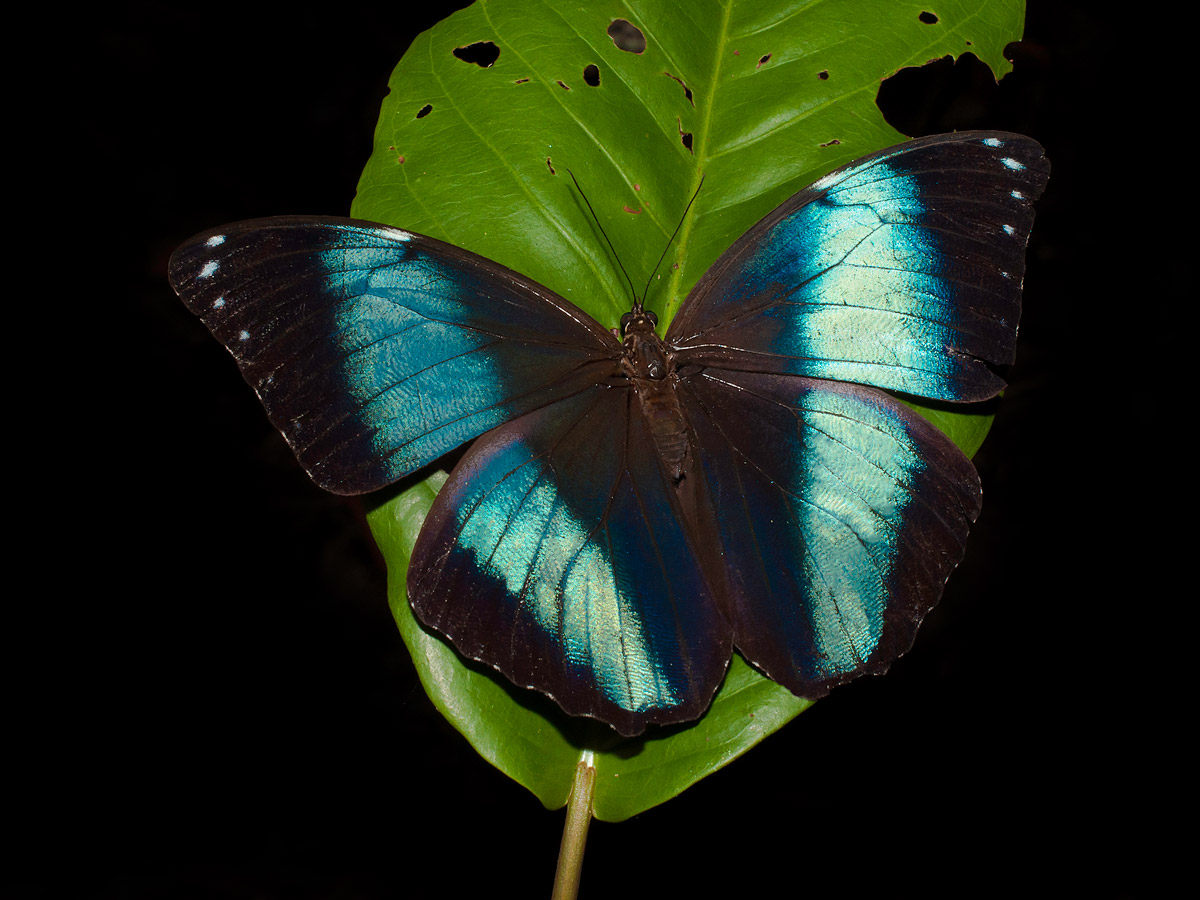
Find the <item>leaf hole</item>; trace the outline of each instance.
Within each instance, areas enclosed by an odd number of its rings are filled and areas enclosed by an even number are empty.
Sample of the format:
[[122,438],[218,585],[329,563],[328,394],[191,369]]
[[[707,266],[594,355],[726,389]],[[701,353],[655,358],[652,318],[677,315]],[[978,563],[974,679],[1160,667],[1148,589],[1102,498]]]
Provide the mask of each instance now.
[[623,210],[627,213],[636,215],[641,214],[642,210],[638,209],[633,209],[627,205],[623,205]]
[[669,72],[664,72],[663,74],[677,82],[683,89],[686,98],[693,107],[695,106],[692,91],[682,79],[673,75]]
[[423,118],[431,112],[433,108],[431,104],[427,104],[417,111],[415,118],[419,119]]
[[523,84],[529,82],[531,78],[525,77],[515,81],[514,84]]
[[646,47],[646,40],[642,31],[626,19],[614,19],[606,31],[618,48],[624,51],[639,54],[643,53]]
[[586,84],[593,87],[598,87],[600,84],[600,69],[594,64],[588,64],[583,71],[583,77]]
[[918,17],[921,22],[929,25],[936,24],[939,20],[937,15],[929,11],[922,11]]
[[827,142],[821,143],[820,142],[819,147],[824,148],[832,146],[840,145],[841,141],[835,138]]
[[947,56],[918,67],[906,67],[882,82],[875,102],[888,123],[905,134],[920,135],[995,126],[995,110],[1001,99],[999,87],[991,70],[970,52],[963,52],[956,61]]
[[555,169],[551,161],[551,157],[546,157],[546,163],[549,170],[552,175],[556,175],[557,174]]
[[482,41],[455,48],[452,55],[466,62],[475,64],[484,68],[491,67],[496,61],[501,52],[496,44],[490,41]]
[[680,138],[683,145],[689,152],[693,152],[693,136],[691,132],[685,132],[682,127],[681,121],[677,117],[677,122]]
[[756,65],[756,69],[760,68],[770,60],[772,55],[771,53],[767,53],[760,57]]
[[569,91],[570,87],[561,80],[557,80],[556,83],[562,88]]
[[829,76],[828,70],[823,70],[819,72],[817,77],[822,80],[828,80]]

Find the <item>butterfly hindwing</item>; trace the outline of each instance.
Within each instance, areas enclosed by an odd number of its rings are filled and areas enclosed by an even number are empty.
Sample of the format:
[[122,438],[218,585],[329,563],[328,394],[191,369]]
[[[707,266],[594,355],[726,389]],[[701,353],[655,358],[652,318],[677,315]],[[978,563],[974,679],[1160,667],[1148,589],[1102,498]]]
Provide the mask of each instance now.
[[789,199],[740,238],[701,279],[669,327],[668,338],[680,351],[679,361],[856,382],[941,400],[974,401],[994,396],[1004,384],[986,365],[1011,363],[1019,316],[1025,249],[1033,218],[1033,201],[1041,194],[1050,170],[1039,145],[1027,137],[999,132],[965,132],[916,140],[879,152],[835,171]]
[[621,351],[614,337],[572,305],[528,279],[483,258],[429,238],[385,226],[345,219],[276,218],[240,223],[197,236],[179,248],[171,259],[170,276],[176,291],[230,351],[304,467],[322,487],[340,493],[360,493],[386,485],[503,422],[600,379],[612,371]]
[[881,672],[910,647],[922,617],[937,602],[946,578],[961,559],[968,530],[980,510],[980,486],[974,467],[950,441],[925,420],[879,390],[857,385],[764,373],[710,372],[686,380],[679,390],[696,435],[716,522],[720,522],[729,586],[728,612],[738,650],[770,677],[803,697],[818,698],[835,686],[867,672]]
[[489,433],[472,445],[439,494],[418,539],[409,570],[409,597],[420,620],[450,637],[464,655],[490,663],[518,685],[534,687],[552,696],[568,713],[596,716],[625,734],[639,734],[647,724],[692,720],[706,709],[728,663],[731,651],[729,626],[717,608],[697,558],[697,541],[680,510],[670,479],[656,459],[646,423],[629,389],[597,387],[535,411]]

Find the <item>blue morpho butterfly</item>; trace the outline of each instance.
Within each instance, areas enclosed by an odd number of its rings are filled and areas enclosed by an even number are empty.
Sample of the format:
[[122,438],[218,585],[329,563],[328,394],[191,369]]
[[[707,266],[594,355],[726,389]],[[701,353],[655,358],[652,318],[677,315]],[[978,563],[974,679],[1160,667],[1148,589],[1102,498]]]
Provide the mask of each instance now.
[[399,228],[338,218],[273,218],[235,224],[198,235],[170,259],[171,285],[230,351],[306,470],[320,486],[343,495],[380,489],[474,439],[441,491],[417,541],[408,576],[409,599],[420,621],[446,635],[462,653],[552,697],[567,713],[597,717],[625,735],[699,717],[708,707],[735,648],[766,675],[802,697],[815,698],[864,673],[880,673],[912,645],[920,620],[936,603],[980,508],[980,484],[972,464],[946,437],[884,390],[959,403],[990,399],[1004,384],[986,365],[1012,362],[1026,243],[1049,167],[1037,142],[1011,133],[967,132],[915,140],[865,157],[828,175],[782,204],[733,244],[696,285],[661,339],[654,315],[636,302],[616,335],[551,290],[475,254]]

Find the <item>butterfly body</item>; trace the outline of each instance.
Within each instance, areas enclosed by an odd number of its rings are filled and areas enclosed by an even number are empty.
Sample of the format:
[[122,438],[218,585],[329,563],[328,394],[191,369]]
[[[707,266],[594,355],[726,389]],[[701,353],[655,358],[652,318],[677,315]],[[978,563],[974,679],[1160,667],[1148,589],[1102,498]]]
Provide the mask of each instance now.
[[647,422],[647,428],[663,466],[677,482],[683,477],[683,464],[693,443],[677,392],[679,377],[675,369],[673,350],[655,333],[656,320],[636,309],[625,317],[622,364],[622,375],[626,377]]
[[988,367],[1012,359],[1032,205],[1049,174],[1040,146],[1020,136],[978,131],[924,139],[876,153],[832,173],[785,202],[739,239],[704,275],[661,337],[655,315],[636,303],[615,334],[537,282],[459,248],[392,227],[340,219],[266,219],[208,232],[182,246],[170,263],[175,289],[228,347],[306,469],[324,487],[347,494],[383,487],[474,438],[434,504],[414,548],[408,576],[409,599],[417,616],[465,654],[553,697],[568,713],[598,717],[629,736],[654,723],[688,722],[706,710],[735,648],[763,672],[801,696],[816,697],[863,673],[884,671],[908,646],[958,560],[981,498],[972,464],[943,435],[886,391],[961,403],[991,397],[1004,384]]

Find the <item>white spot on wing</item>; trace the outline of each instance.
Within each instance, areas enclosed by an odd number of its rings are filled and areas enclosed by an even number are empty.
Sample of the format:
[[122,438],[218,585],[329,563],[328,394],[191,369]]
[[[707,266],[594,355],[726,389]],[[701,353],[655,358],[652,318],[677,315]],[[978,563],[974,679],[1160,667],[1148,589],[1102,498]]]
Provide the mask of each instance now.
[[824,190],[831,186],[834,182],[832,176],[835,173],[829,173],[811,184],[811,188],[816,191]]
[[1004,142],[999,139],[995,138],[985,138],[982,143],[986,146],[996,148],[1002,147]]
[[1011,191],[1011,195],[1014,199],[1021,200],[1026,199],[1025,195],[1020,191],[1016,190]]
[[198,276],[200,278],[207,278],[213,276],[219,267],[219,263],[214,260],[210,260],[204,264]]
[[224,243],[226,239],[225,235],[213,235],[206,241],[206,245],[210,247],[215,247]]
[[212,305],[214,309],[220,309],[224,307],[226,302],[224,296],[221,296],[215,299]]
[[250,336],[249,332],[245,330],[239,331],[239,340],[244,341],[249,340]]
[[1002,227],[1004,231],[1007,235],[1011,236],[1015,235],[1016,232],[1012,225],[1005,224]]
[[1022,171],[1026,168],[1025,165],[1014,159],[1009,157],[1001,158],[1001,163],[1008,168],[1015,171]]

